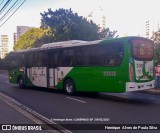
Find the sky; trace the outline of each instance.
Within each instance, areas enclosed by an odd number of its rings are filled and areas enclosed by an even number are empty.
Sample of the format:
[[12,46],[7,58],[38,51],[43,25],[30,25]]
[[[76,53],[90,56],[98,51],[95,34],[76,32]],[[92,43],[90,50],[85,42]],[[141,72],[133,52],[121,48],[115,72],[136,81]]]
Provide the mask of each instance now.
[[62,8],[67,9],[71,8],[73,12],[78,13],[79,16],[87,17],[92,11],[93,13],[93,18],[92,16],[93,21],[97,24],[101,24],[102,20],[102,16],[106,16],[106,27],[109,27],[111,31],[112,30],[117,30],[117,34],[121,37],[122,36],[135,36],[139,35],[141,36],[145,36],[146,28],[146,21],[149,21],[150,25],[150,31],[156,31],[158,27],[158,23],[160,22],[160,15],[159,0],[27,0],[12,17],[1,27],[0,28],[0,35],[5,34],[9,36],[9,46],[11,51],[13,47],[13,33],[16,32],[16,26],[23,26],[40,27],[40,23],[41,17],[40,13],[42,13],[50,8],[54,11],[57,9]]

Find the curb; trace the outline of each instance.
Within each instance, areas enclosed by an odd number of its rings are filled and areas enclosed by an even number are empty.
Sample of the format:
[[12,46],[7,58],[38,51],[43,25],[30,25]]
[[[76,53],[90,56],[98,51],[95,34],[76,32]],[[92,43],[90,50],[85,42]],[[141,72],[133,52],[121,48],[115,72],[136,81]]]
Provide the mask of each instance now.
[[153,89],[149,90],[145,90],[139,92],[141,93],[145,93],[149,94],[160,95],[160,89]]

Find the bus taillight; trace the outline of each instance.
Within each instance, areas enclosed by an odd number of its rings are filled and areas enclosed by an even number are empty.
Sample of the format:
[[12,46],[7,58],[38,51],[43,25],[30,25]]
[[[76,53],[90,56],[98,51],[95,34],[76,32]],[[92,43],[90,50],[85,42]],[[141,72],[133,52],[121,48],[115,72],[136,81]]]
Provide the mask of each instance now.
[[129,71],[130,81],[132,81],[133,83],[134,78],[133,67],[130,63],[129,65]]

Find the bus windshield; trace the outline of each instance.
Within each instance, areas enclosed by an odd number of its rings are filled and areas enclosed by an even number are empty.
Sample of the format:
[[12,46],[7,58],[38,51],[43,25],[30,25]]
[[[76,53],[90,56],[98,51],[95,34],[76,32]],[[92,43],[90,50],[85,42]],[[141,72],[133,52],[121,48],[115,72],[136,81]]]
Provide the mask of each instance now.
[[132,45],[132,55],[134,59],[139,60],[152,60],[153,58],[153,45],[152,41],[145,39],[135,39],[131,41]]

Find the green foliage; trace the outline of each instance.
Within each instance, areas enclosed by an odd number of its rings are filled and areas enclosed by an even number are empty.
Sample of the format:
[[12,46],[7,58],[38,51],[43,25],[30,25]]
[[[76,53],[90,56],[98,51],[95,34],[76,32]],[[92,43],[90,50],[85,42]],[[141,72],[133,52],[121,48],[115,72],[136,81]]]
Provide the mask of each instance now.
[[105,29],[102,29],[92,21],[87,21],[87,19],[81,16],[78,16],[78,14],[73,12],[71,9],[67,10],[65,9],[61,9],[54,11],[48,8],[48,12],[41,13],[42,18],[41,19],[41,28],[33,28],[28,31],[18,39],[18,41],[15,45],[13,49],[15,50],[28,49],[38,47],[40,47],[42,44],[60,41],[73,40],[87,40],[85,41],[95,40],[103,38],[111,38],[115,37],[117,31],[112,31],[111,32],[109,28]]
[[105,29],[104,29],[101,31],[99,26],[94,23],[92,22],[94,21],[87,21],[87,19],[81,16],[78,16],[78,14],[73,12],[71,9],[67,10],[65,9],[61,9],[57,10],[54,12],[50,9],[48,9],[48,12],[41,13],[42,18],[41,19],[41,28],[45,29],[50,28],[52,32],[54,35],[54,41],[74,40],[85,40],[87,41],[92,40],[96,40],[102,38],[114,37],[116,33],[116,31],[110,31],[109,28]]
[[155,52],[154,51],[155,55],[155,59],[157,65],[158,64],[160,63],[160,28],[158,31],[154,32],[151,38],[154,42],[154,46]]
[[49,29],[45,29],[45,30],[38,28],[33,28],[29,30],[26,33],[20,37],[17,42],[14,46],[14,50],[29,49],[31,48],[40,47],[42,44],[52,42],[52,35]]
[[104,29],[102,29],[102,30],[99,34],[101,39],[102,38],[117,38],[119,36],[115,34],[118,32],[114,30],[115,31],[110,31],[110,29],[108,28]]

